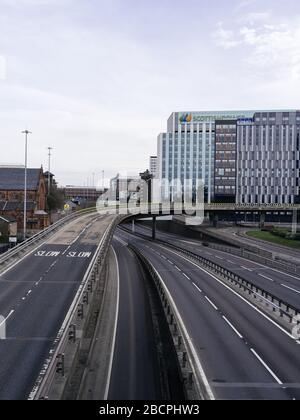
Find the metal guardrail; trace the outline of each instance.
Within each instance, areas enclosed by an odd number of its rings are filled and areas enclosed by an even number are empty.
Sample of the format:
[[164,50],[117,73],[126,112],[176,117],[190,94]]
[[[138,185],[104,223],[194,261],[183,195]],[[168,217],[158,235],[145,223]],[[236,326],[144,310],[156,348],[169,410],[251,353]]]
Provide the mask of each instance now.
[[[80,345],[82,337],[77,334],[79,326],[82,334],[85,327],[85,323],[88,318],[88,308],[91,301],[96,290],[96,284],[99,280],[116,226],[123,220],[123,217],[116,217],[107,228],[88,268],[70,308],[56,339],[54,342],[55,347],[51,351],[46,363],[29,398],[31,400],[47,399],[53,383],[57,376],[64,379],[65,384],[67,380],[65,366],[67,364],[72,364],[73,360],[66,360],[73,358]],[[72,346],[70,356],[68,353],[70,343]]]
[[65,217],[61,219],[49,227],[42,231],[20,244],[6,252],[0,256],[0,268],[21,253],[25,252],[34,245],[36,245],[43,239],[54,233],[59,229],[69,222],[73,220],[86,214],[94,213],[96,210],[96,208],[92,208],[88,209],[84,209],[72,214]]
[[201,366],[199,366],[199,361],[191,340],[180,316],[175,303],[168,289],[159,274],[154,267],[135,245],[130,244],[129,247],[137,256],[151,276],[154,282],[162,303],[173,340],[179,363],[180,368],[188,399],[189,400],[213,400],[214,396]]
[[291,324],[293,324],[295,317],[300,314],[300,309],[296,308],[293,306],[255,284],[228,270],[206,258],[198,255],[190,251],[185,250],[175,245],[162,241],[157,241],[160,243],[168,247],[170,247],[184,254],[194,261],[200,263],[203,267],[208,269],[216,274],[221,276],[224,279],[237,286],[245,292],[250,293],[248,294],[257,300],[257,296],[270,306],[274,312],[278,311],[281,317],[286,317]]
[[276,269],[287,273],[292,274],[300,275],[300,267],[292,263],[284,262],[282,260],[272,259],[256,253],[255,254],[247,250],[234,248],[217,244],[210,243],[209,246],[212,249],[218,250],[224,252],[234,255],[239,256],[264,265],[268,267]]
[[[259,298],[263,302],[272,309],[273,312],[278,312],[281,317],[285,317],[290,324],[294,324],[296,318],[300,313],[300,309],[293,306],[255,284],[247,280],[214,262],[205,257],[200,256],[190,251],[165,241],[160,240],[156,240],[156,243],[160,244],[166,247],[171,248],[183,254],[193,261],[201,264],[201,266],[218,275],[223,279],[229,281],[229,282],[245,292],[255,299]],[[149,240],[149,238],[142,234],[134,233],[134,235]],[[124,227],[119,227],[128,232],[129,230]],[[298,325],[300,321],[297,321]]]

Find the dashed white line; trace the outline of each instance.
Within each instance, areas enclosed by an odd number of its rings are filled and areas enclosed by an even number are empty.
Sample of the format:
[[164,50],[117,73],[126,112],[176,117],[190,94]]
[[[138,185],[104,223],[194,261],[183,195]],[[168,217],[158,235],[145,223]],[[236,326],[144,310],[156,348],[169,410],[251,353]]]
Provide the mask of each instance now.
[[194,287],[201,293],[202,293],[202,290],[194,283],[193,282]]
[[288,286],[284,284],[281,284],[281,286],[295,292],[296,293],[300,294],[300,291],[291,287]]
[[224,315],[223,318],[225,321],[232,329],[238,336],[241,339],[243,339],[243,337],[239,332],[232,324]]
[[192,265],[196,267],[201,271],[206,273],[221,285],[236,296],[238,298],[244,302],[244,303],[250,307],[277,328],[283,333],[290,338],[295,342],[295,337],[277,323],[267,315],[255,306],[251,302],[247,300],[237,292],[229,287],[229,286],[225,284],[219,279],[211,273],[202,267],[182,255],[177,253],[177,252],[170,250],[168,251],[178,256],[188,262]]
[[206,295],[205,298],[216,311],[218,311],[218,308]]
[[248,268],[249,267],[241,266],[241,268],[250,272],[253,272],[253,270]]
[[190,281],[191,280],[189,276],[187,276],[184,272],[183,275],[185,277]]
[[251,351],[260,362],[266,369],[276,381],[279,385],[283,385],[283,383],[276,375],[272,370],[263,360],[256,352],[254,349],[251,349]]
[[180,273],[182,271],[179,267],[175,265],[175,269],[179,271]]
[[224,258],[217,256],[214,257],[216,258],[223,261],[224,259]]
[[273,282],[275,281],[271,278],[263,274],[259,273],[258,275],[272,282]]

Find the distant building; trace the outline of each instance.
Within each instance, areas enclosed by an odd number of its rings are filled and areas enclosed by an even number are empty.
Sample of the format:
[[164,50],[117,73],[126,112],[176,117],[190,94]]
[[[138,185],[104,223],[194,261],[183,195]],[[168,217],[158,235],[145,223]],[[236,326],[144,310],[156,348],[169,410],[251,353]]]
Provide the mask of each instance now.
[[[10,167],[0,166],[0,215],[17,220],[18,230],[23,230],[24,198],[24,187],[25,183],[24,174],[24,167]],[[49,224],[49,218],[46,212],[46,190],[45,179],[42,168],[37,169],[28,167],[27,174],[27,230],[40,230],[46,228]]]
[[221,121],[217,120],[215,123],[215,160],[214,183],[214,200],[218,202],[229,203],[235,203],[236,197],[236,166],[237,144],[237,120],[229,120]]
[[145,182],[138,176],[126,177],[122,177],[118,175],[110,180],[110,188],[108,194],[109,200],[113,201],[117,201],[125,203],[130,201],[133,202],[146,202],[148,199],[148,192],[145,186]]
[[149,169],[151,176],[152,174],[155,179],[157,176],[158,159],[158,157],[156,156],[151,156],[150,159]]
[[17,237],[17,224],[16,220],[8,216],[0,216],[0,237],[7,237],[5,238],[12,237]]
[[257,112],[251,120],[237,121],[237,161],[236,176],[237,188],[236,201],[240,203],[279,204],[300,204],[300,110],[290,112]]
[[98,199],[103,193],[103,188],[102,190],[98,189],[95,187],[90,187],[70,186],[70,185],[63,188],[63,189],[65,200],[69,200],[79,202],[85,201],[90,202],[96,202]]
[[168,121],[167,132],[158,135],[158,162],[157,177],[161,184],[158,198],[162,201],[174,199],[174,184],[178,179],[184,190],[191,184],[194,195],[199,187],[199,180],[205,183],[205,202],[229,202],[259,204],[289,204],[300,203],[300,111],[291,110],[289,111],[248,111],[176,112],[171,115]]

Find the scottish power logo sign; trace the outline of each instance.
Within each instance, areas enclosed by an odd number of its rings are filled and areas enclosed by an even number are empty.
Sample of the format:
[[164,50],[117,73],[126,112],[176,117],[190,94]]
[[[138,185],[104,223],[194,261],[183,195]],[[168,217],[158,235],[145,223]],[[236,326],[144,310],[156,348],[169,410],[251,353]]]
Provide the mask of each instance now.
[[181,124],[184,124],[191,123],[193,119],[193,115],[191,114],[182,114],[179,116],[179,120]]
[[248,120],[253,119],[254,112],[250,111],[245,113],[237,112],[228,112],[230,113],[223,112],[209,113],[211,112],[195,113],[179,113],[179,123],[183,125],[185,124],[198,123],[209,123],[214,122],[217,120],[225,120],[223,121],[230,120]]

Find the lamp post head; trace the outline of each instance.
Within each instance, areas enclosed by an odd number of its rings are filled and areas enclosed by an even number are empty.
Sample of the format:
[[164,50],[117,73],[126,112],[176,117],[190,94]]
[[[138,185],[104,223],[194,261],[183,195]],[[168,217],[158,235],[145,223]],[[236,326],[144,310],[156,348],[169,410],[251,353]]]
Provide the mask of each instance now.
[[28,130],[24,130],[26,131],[22,131],[22,134],[27,134],[25,135],[31,134],[33,133]]

